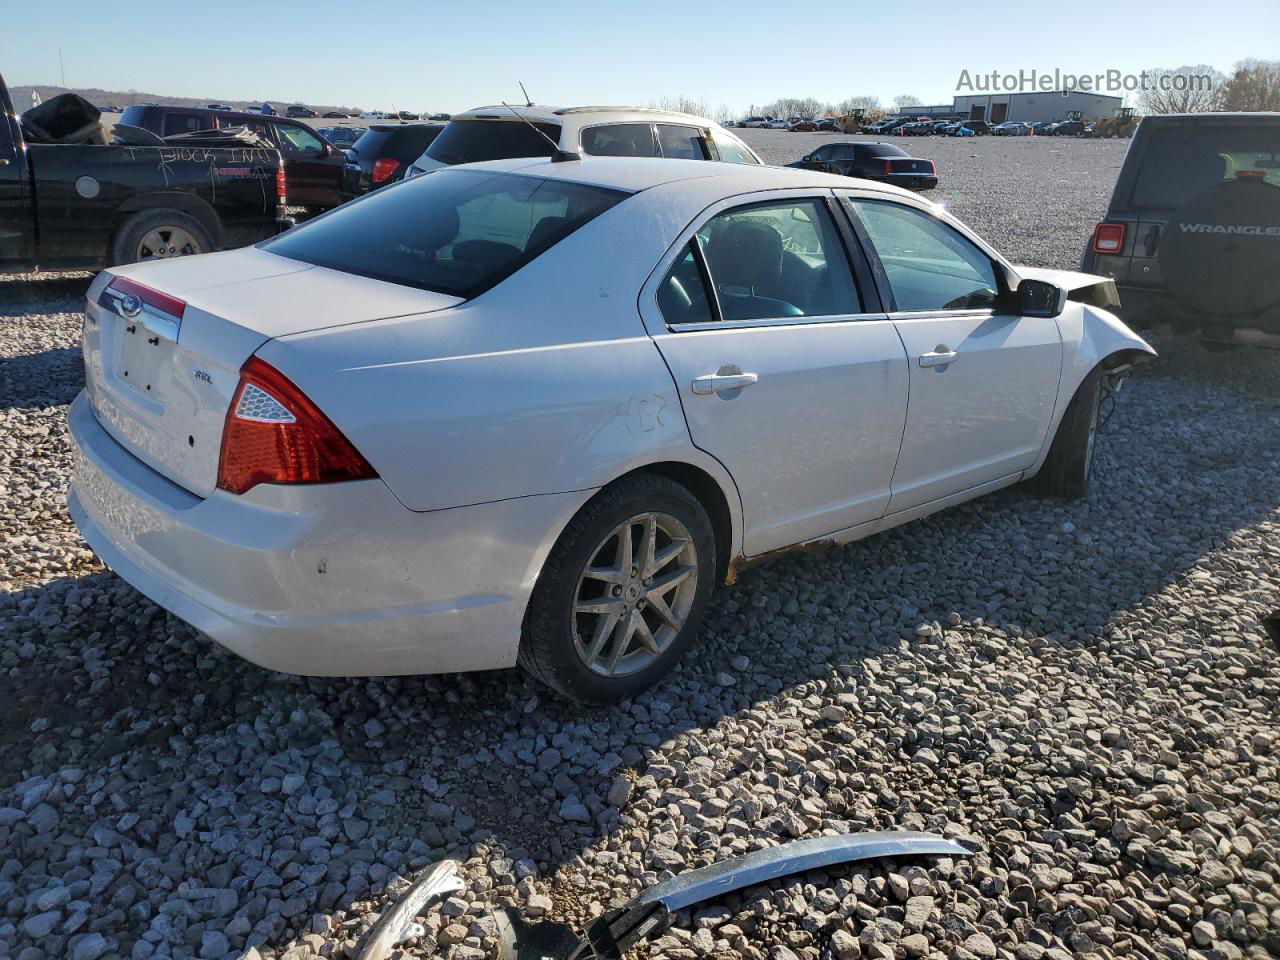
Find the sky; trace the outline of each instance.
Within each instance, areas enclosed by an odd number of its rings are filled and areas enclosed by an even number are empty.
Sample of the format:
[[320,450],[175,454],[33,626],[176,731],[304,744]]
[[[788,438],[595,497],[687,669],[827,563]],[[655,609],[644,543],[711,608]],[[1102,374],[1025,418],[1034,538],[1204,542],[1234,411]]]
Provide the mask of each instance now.
[[62,0],[45,4],[9,0],[0,37],[0,70],[9,84],[61,84],[60,51],[67,86],[219,99],[262,99],[380,109],[450,112],[521,97],[517,81],[523,80],[535,102],[560,105],[646,103],[682,96],[742,112],[780,97],[812,97],[832,103],[857,94],[877,95],[887,105],[897,94],[912,94],[926,103],[950,103],[962,75],[1035,71],[1083,74],[1207,63],[1225,72],[1242,57],[1275,57],[1280,28],[1280,2],[1264,0],[1211,15],[1204,0],[1044,5],[996,0],[971,5],[933,0],[856,5],[844,0],[811,0],[793,5],[742,0],[650,0],[628,3],[594,0],[464,3],[332,0],[222,0],[209,6],[116,0]]

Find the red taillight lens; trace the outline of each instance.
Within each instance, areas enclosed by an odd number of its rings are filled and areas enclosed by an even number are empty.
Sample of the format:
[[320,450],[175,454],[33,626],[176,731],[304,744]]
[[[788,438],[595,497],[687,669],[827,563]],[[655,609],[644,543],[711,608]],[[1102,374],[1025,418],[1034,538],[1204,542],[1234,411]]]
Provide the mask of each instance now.
[[276,171],[276,189],[279,206],[283,206],[287,205],[287,188],[286,171],[282,160]]
[[260,483],[283,484],[313,484],[372,478],[378,474],[337,428],[289,379],[264,361],[252,356],[241,369],[241,378],[227,414],[222,441],[217,487],[239,495]]
[[179,319],[183,318],[186,302],[124,277],[115,276],[107,286],[111,289],[125,295],[135,295],[146,305]]
[[884,174],[889,176],[892,172],[892,165],[891,161],[885,159],[884,163],[885,165]]
[[937,171],[936,164],[932,161],[927,161],[929,164],[929,170],[931,175],[936,175]]
[[400,161],[396,159],[388,157],[383,157],[376,160],[372,167],[371,176],[373,184],[380,184],[385,182],[393,175],[400,165]]
[[1120,223],[1112,223],[1102,222],[1096,225],[1092,240],[1092,251],[1099,254],[1118,254],[1123,247],[1125,235],[1125,225]]

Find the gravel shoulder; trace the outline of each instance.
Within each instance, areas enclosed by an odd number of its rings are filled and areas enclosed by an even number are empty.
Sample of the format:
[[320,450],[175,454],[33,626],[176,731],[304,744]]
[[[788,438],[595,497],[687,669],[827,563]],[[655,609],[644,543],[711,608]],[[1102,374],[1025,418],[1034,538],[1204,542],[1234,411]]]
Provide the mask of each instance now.
[[[79,539],[62,502],[70,465],[65,409],[83,382],[77,347],[86,277],[0,278],[0,705],[0,959],[347,956],[384,907],[424,865],[449,855],[461,859],[468,890],[429,912],[404,954],[475,960],[492,953],[492,908],[506,903],[580,923],[663,875],[784,839],[850,829],[933,829],[961,840],[974,855],[817,871],[724,897],[643,949],[648,957],[812,960],[1118,957],[1220,960],[1280,955],[1280,660],[1257,621],[1280,604],[1280,354],[1244,349],[1216,355],[1191,342],[1158,339],[1162,357],[1128,382],[1100,438],[1094,491],[1069,505],[1011,490],[835,551],[789,558],[747,572],[715,598],[696,655],[657,689],[614,710],[583,712],[556,701],[512,672],[426,678],[308,679],[266,672],[224,653],[106,571]],[[1069,268],[1104,205],[1124,146],[1110,142],[983,141],[907,141],[941,166],[941,198],[1017,261]],[[769,160],[795,160],[818,135],[744,131]]]

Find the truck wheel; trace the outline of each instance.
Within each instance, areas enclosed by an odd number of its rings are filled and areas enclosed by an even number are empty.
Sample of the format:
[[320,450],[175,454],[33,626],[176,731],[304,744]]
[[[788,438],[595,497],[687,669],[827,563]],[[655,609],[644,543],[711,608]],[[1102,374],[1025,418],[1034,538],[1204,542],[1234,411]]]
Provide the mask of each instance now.
[[112,264],[117,265],[205,253],[214,249],[212,240],[203,225],[191,215],[179,210],[168,208],[157,208],[137,212],[127,218],[117,231],[112,252]]
[[665,675],[695,640],[713,587],[716,548],[714,530],[703,506],[686,488],[665,477],[640,473],[617,482],[593,497],[569,524],[548,557],[529,602],[518,660],[527,673],[569,698],[584,703],[609,703],[637,693]]
[[1060,422],[1048,455],[1038,474],[1028,482],[1029,488],[1041,494],[1066,499],[1078,499],[1084,497],[1088,491],[1101,398],[1102,370],[1097,366],[1084,379],[1068,406]]

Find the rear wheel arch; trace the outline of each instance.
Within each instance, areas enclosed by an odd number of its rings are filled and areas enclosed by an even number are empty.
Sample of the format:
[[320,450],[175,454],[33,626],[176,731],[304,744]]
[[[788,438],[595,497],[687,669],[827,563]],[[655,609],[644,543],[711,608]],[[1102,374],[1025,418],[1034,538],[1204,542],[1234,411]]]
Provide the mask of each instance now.
[[193,194],[176,192],[153,192],[130,197],[118,206],[113,214],[112,233],[114,239],[122,227],[135,213],[156,209],[173,209],[187,214],[196,219],[209,235],[217,247],[222,245],[222,223],[216,211],[205,199]]

